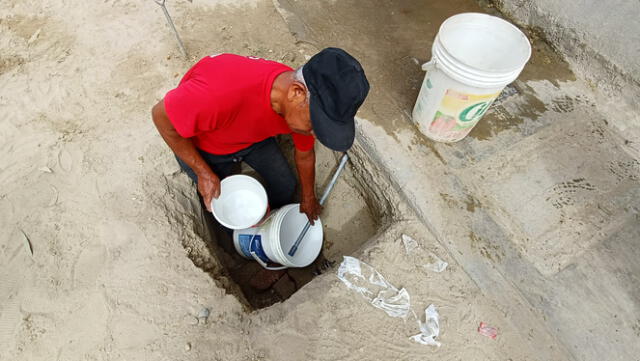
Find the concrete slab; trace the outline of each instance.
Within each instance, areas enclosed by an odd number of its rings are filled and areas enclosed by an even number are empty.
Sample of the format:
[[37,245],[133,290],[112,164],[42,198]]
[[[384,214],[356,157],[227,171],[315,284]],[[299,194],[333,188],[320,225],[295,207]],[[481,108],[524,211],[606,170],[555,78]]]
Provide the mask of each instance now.
[[[640,354],[638,339],[640,335],[640,286],[640,262],[640,250],[638,246],[640,238],[640,217],[636,216],[628,221],[613,234],[599,242],[586,252],[569,268],[557,274],[551,281],[558,284],[545,298],[549,324],[556,328],[566,344],[574,345],[572,353],[580,360],[592,360],[603,357],[604,350],[613,350],[606,360],[635,360]],[[585,325],[576,329],[575,325]]]
[[635,217],[640,207],[640,189],[637,184],[640,177],[640,164],[617,146],[618,138],[604,127],[604,119],[584,108],[579,108],[569,114],[551,111],[544,115],[545,121],[553,124],[498,155],[484,160],[463,173],[464,178],[478,187],[482,200],[488,203],[501,223],[511,232],[522,253],[545,275],[553,274],[563,269],[585,250],[614,232],[629,219]]
[[571,62],[576,71],[589,82],[600,96],[599,102],[602,107],[610,107],[612,113],[609,119],[613,126],[624,132],[630,131],[634,135],[632,148],[636,155],[640,154],[640,114],[638,110],[637,99],[640,93],[640,64],[637,60],[640,49],[637,45],[640,38],[640,24],[635,20],[640,10],[640,3],[626,0],[613,0],[605,2],[590,0],[579,0],[568,2],[560,2],[552,0],[495,0],[496,4],[515,21],[524,26],[536,28]]

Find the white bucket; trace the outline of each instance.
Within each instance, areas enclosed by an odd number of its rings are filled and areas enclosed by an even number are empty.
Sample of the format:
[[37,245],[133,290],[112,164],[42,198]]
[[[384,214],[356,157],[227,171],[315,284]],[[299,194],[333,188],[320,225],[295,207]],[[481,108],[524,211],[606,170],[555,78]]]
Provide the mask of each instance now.
[[531,55],[531,46],[525,35],[517,28],[508,22],[497,17],[478,13],[464,13],[450,17],[441,26],[432,47],[432,60],[421,67],[427,72],[413,111],[413,121],[424,135],[433,140],[443,142],[455,142],[464,138],[481,118],[505,86],[513,81],[518,77]]
[[259,223],[266,213],[268,206],[267,195],[263,186],[255,179],[249,176],[243,175],[234,175],[221,180],[221,192],[219,198],[212,200],[211,207],[214,217],[224,226],[231,229],[242,229],[250,227]]
[[[288,251],[294,243],[308,220],[307,216],[299,211],[299,204],[289,204],[273,212],[265,223],[258,227],[234,231],[233,236],[234,247],[239,254],[248,259],[254,259],[265,268],[273,270],[291,267],[298,268],[308,266],[317,258],[321,251],[323,238],[323,230],[321,220],[316,220],[314,225],[310,227],[294,256],[289,256]],[[283,267],[268,267],[268,262],[278,263]]]

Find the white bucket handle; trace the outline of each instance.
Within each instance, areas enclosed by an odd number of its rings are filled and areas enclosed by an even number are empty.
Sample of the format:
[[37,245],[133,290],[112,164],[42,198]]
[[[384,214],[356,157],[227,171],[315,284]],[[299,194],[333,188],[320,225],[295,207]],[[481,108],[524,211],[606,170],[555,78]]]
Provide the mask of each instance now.
[[428,62],[422,65],[421,67],[423,71],[427,71],[427,72],[435,69],[436,67],[436,59],[434,58]]
[[[251,255],[257,263],[258,263],[264,268],[268,270],[274,270],[272,271],[287,269],[287,266],[273,267],[268,266],[268,264],[261,260],[257,255],[252,249],[252,245],[256,235],[260,232],[261,228],[262,227],[256,227],[256,230],[251,239],[249,243],[249,251]],[[270,217],[271,219],[272,214],[267,217],[267,219],[263,221],[264,225]]]
[[260,259],[257,255],[252,249],[251,247],[253,243],[253,239],[255,238],[255,234],[251,240],[249,244],[249,248],[251,256],[253,257],[255,261],[259,263],[262,267],[268,270],[282,270],[288,268],[285,266],[275,267],[271,267],[266,263]]

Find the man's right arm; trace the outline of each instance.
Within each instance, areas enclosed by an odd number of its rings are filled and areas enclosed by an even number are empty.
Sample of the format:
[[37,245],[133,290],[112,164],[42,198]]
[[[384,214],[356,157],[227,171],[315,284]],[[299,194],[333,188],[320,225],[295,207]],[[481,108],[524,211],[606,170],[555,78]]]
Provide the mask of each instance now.
[[205,204],[208,210],[211,211],[210,206],[212,198],[218,198],[220,193],[220,179],[211,169],[201,156],[190,138],[185,138],[179,135],[166,113],[163,99],[158,102],[152,109],[152,118],[160,134],[172,151],[194,171],[198,179],[198,190],[204,199]]

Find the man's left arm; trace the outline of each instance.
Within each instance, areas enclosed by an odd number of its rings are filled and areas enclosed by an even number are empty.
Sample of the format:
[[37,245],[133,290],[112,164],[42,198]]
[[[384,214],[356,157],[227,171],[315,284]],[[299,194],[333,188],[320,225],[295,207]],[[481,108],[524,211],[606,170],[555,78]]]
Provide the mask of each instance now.
[[301,188],[301,201],[300,210],[307,215],[312,225],[319,215],[322,209],[316,197],[315,190],[315,152],[312,148],[310,151],[301,151],[295,148],[295,160],[296,166],[300,180]]

